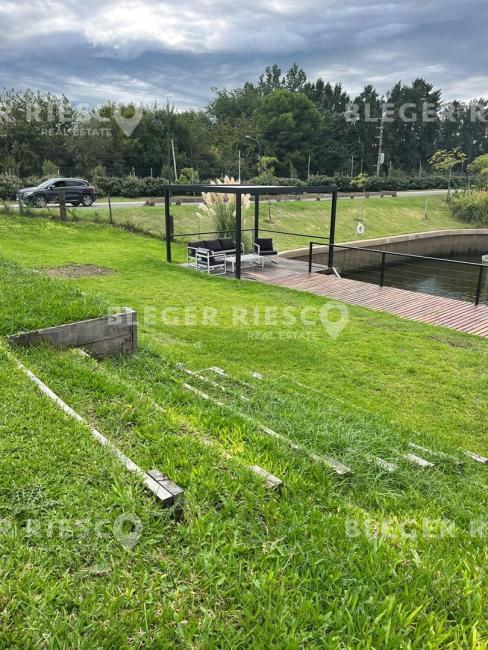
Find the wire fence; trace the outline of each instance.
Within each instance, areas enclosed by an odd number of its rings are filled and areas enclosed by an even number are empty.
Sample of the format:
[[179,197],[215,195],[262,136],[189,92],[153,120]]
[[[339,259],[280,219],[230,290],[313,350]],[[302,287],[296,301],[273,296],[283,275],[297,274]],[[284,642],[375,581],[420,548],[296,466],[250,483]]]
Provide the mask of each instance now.
[[435,295],[454,298],[481,304],[488,304],[488,266],[479,262],[422,256],[335,244],[332,246],[323,242],[310,242],[309,253],[309,271],[313,268],[314,245],[325,247],[318,254],[322,264],[335,267],[341,276],[384,286],[390,286]]

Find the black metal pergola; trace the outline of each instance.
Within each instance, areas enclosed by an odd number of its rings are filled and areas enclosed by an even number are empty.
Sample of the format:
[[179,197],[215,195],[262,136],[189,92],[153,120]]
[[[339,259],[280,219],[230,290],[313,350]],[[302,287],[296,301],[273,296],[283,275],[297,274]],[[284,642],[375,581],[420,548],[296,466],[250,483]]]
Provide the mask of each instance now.
[[[241,274],[242,214],[242,207],[241,203],[243,194],[249,194],[254,197],[254,218],[253,237],[255,241],[259,236],[260,198],[262,194],[269,195],[292,194],[298,195],[309,194],[331,194],[330,224],[328,237],[298,233],[284,233],[299,236],[313,237],[328,240],[329,246],[328,267],[333,268],[333,249],[335,241],[335,232],[338,190],[336,186],[327,186],[321,185],[305,187],[291,186],[274,186],[231,184],[166,184],[162,186],[165,199],[165,224],[166,258],[169,263],[172,259],[171,243],[173,236],[171,224],[170,203],[172,194],[201,193],[215,193],[234,194],[236,198],[236,230],[235,234],[236,252],[235,277],[240,280]],[[201,233],[183,233],[175,236],[193,236]],[[266,230],[266,232],[281,232]]]

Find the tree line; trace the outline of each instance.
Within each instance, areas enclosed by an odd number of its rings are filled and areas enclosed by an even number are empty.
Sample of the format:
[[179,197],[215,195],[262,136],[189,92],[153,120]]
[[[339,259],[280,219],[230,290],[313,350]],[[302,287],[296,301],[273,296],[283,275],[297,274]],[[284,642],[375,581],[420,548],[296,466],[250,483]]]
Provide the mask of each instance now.
[[357,96],[351,96],[340,82],[332,84],[321,79],[310,81],[303,69],[295,64],[285,73],[277,65],[269,66],[256,82],[249,81],[234,89],[216,89],[210,103],[201,109],[178,111],[168,103],[120,106],[108,101],[96,109],[75,104],[66,97],[38,91],[4,90],[0,95],[0,171],[24,178],[32,176],[70,175],[87,177],[104,176],[163,177],[170,180],[204,180],[229,175],[247,180],[254,178],[268,179],[277,176],[307,180],[310,176],[375,175],[381,138],[380,176],[399,175],[421,176],[430,172],[429,162],[436,151],[460,149],[464,154],[466,165],[488,150],[488,133],[486,121],[487,100],[479,97],[472,102],[454,101],[447,105],[442,102],[441,90],[419,77],[410,84],[398,82],[383,96],[370,84]]

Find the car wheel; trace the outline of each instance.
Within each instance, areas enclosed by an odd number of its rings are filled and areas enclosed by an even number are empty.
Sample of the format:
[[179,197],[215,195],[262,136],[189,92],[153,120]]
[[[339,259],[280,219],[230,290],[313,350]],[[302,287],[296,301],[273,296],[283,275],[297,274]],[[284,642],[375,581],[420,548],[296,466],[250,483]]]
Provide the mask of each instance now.
[[82,198],[82,205],[85,207],[89,207],[93,204],[93,200],[92,196],[88,195],[84,195]]
[[33,196],[32,203],[36,208],[42,208],[46,207],[47,203],[47,200],[45,196],[41,195],[38,195],[34,197]]

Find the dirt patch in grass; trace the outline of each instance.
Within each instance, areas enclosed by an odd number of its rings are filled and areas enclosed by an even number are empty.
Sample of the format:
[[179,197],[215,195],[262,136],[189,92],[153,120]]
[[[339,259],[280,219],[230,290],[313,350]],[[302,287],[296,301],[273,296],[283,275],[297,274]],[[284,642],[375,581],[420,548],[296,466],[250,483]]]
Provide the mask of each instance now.
[[447,336],[435,335],[430,335],[428,338],[435,340],[450,346],[454,348],[473,348],[479,341],[476,339],[470,340],[451,338]]
[[90,264],[70,264],[62,266],[45,269],[44,268],[43,273],[50,277],[65,278],[76,278],[88,276],[105,275],[113,273],[113,270],[109,268]]

